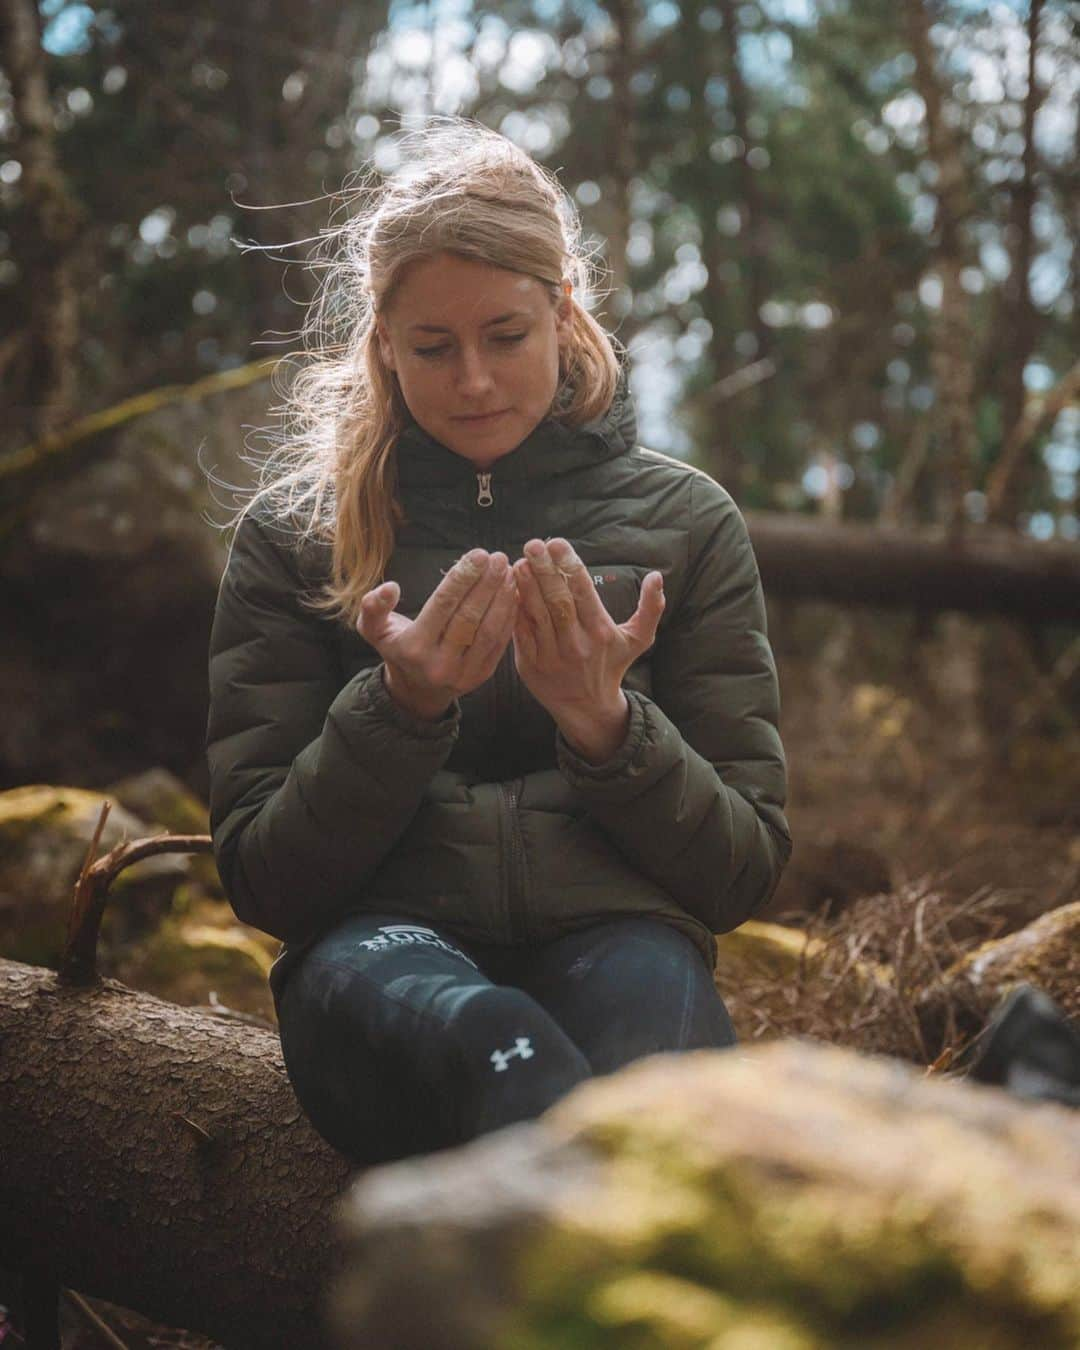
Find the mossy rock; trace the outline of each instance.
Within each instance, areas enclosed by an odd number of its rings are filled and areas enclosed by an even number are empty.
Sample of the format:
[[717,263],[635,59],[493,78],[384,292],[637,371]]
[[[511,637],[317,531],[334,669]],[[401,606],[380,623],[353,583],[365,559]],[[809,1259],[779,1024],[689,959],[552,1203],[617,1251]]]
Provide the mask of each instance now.
[[[10,959],[56,967],[65,942],[74,888],[106,797],[90,790],[50,785],[27,785],[0,792],[0,953]],[[166,854],[145,859],[124,870],[112,885],[101,931],[102,954],[125,944],[154,925],[168,911],[177,885],[189,874],[187,856]],[[155,833],[142,820],[114,804],[98,845],[98,857],[119,843]]]
[[173,834],[207,835],[210,831],[208,808],[180,779],[162,767],[155,767],[109,785],[105,793],[143,820]]
[[580,1086],[533,1123],[502,1130],[457,1149],[368,1170],[356,1181],[342,1209],[351,1250],[334,1294],[333,1317],[341,1350],[376,1344],[421,1344],[431,1350],[796,1350],[1077,1350],[1080,1332],[1080,1141],[1074,1113],[1052,1105],[1032,1105],[997,1089],[932,1078],[900,1061],[792,1040],[740,1050],[659,1055]]
[[209,916],[205,902],[192,913],[166,918],[155,932],[127,953],[117,965],[115,974],[126,984],[180,1005],[200,1005],[209,1002],[211,994],[229,1008],[258,1014],[273,1020],[273,1002],[266,982],[275,952],[268,949],[269,940],[224,915]]

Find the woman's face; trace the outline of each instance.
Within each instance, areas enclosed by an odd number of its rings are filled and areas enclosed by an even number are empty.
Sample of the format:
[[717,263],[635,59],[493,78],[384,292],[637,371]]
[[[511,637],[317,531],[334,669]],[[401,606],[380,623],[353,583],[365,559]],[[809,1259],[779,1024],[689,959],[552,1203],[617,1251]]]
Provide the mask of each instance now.
[[412,264],[406,271],[387,310],[376,322],[382,360],[397,373],[403,398],[416,422],[439,442],[483,470],[517,447],[549,412],[559,381],[559,354],[570,339],[573,309],[568,294],[554,307],[544,286],[533,277],[444,252]]

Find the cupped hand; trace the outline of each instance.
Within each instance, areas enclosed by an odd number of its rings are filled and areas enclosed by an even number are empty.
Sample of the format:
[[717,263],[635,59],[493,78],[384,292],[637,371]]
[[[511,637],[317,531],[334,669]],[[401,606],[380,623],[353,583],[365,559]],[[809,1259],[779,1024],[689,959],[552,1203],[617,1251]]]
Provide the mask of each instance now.
[[356,629],[384,660],[386,687],[396,703],[413,715],[433,721],[442,715],[455,699],[483,684],[493,673],[513,634],[516,604],[514,574],[504,553],[474,549],[462,557],[446,574],[413,621],[395,612],[401,589],[395,581],[386,581],[363,596]]
[[525,544],[524,557],[513,565],[520,601],[513,633],[516,666],[520,677],[540,703],[545,706],[572,745],[597,763],[619,748],[630,712],[620,684],[629,666],[653,644],[665,604],[662,573],[653,570],[644,577],[636,611],[624,624],[616,624],[603,606],[589,572],[567,540],[555,538],[546,543],[536,538]]

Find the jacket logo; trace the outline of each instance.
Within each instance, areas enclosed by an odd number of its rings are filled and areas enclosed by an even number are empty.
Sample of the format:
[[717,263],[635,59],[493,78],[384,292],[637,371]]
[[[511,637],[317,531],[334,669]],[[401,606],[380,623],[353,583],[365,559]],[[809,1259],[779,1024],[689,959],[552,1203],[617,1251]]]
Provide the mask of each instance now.
[[421,925],[405,924],[379,926],[377,936],[359,941],[358,945],[372,951],[386,950],[394,946],[419,944],[436,947],[462,959],[475,968],[479,969],[475,962],[461,950],[445,940],[432,929]]
[[592,574],[592,580],[597,587],[601,586],[607,583],[613,582],[617,579],[615,573],[607,573],[605,574]]
[[535,1052],[528,1037],[516,1037],[515,1046],[505,1051],[495,1049],[490,1057],[496,1072],[507,1071],[509,1059],[515,1056],[525,1059],[532,1057]]

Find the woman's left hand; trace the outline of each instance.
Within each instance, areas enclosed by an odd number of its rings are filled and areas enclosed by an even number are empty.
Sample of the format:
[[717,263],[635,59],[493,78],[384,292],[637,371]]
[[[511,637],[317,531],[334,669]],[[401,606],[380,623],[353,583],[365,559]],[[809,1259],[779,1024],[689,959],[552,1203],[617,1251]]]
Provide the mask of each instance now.
[[589,572],[566,539],[555,538],[547,542],[531,539],[513,568],[520,602],[514,629],[515,662],[519,676],[540,703],[549,711],[569,744],[586,760],[599,764],[612,757],[624,739],[629,721],[629,706],[620,684],[629,666],[652,645],[665,604],[662,573],[653,570],[644,578],[636,611],[623,625],[616,624],[601,602]]

